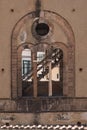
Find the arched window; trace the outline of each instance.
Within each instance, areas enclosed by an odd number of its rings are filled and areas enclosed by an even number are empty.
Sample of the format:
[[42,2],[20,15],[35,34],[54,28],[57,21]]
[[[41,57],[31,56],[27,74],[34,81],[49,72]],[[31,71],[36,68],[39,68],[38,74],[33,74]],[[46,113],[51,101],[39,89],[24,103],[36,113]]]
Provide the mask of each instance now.
[[21,79],[22,83],[22,96],[34,96],[34,92],[35,94],[36,92],[37,96],[63,96],[63,51],[61,49],[53,47],[54,46],[49,47],[49,49],[48,49],[43,46],[45,46],[44,44],[40,45],[40,44],[36,46],[36,49],[33,45],[34,50],[36,50],[36,52],[34,51],[30,51],[32,50],[27,48],[22,50],[22,55],[21,64],[22,62],[21,68],[22,76],[19,76],[23,79]]
[[[68,96],[70,97],[75,96],[75,66],[74,68],[75,62],[75,44],[74,35],[71,27],[67,21],[64,18],[57,14],[53,12],[49,11],[44,11],[45,13],[44,19],[42,23],[44,24],[37,24],[38,20],[35,21],[34,12],[29,13],[22,18],[18,22],[15,26],[12,33],[12,40],[11,45],[12,43],[11,54],[11,72],[12,76],[11,80],[12,86],[12,98],[15,98],[25,96],[35,96],[33,97],[42,96]],[[45,20],[52,18],[53,23],[51,23]],[[57,32],[62,38],[59,37],[57,38]],[[60,40],[64,40],[63,42],[57,41],[59,40],[58,38],[60,38]],[[44,31],[43,26],[45,26],[45,30]]]

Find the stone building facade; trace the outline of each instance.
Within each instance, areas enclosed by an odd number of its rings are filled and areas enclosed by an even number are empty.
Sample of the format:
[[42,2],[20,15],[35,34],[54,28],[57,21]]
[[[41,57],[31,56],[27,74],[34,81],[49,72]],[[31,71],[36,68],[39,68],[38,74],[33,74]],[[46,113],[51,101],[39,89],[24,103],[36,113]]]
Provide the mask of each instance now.
[[[87,46],[86,42],[87,38],[86,36],[87,30],[87,19],[86,14],[87,10],[86,6],[87,2],[86,0],[53,0],[16,0],[14,1],[10,0],[0,0],[0,14],[1,18],[0,23],[0,41],[1,45],[0,50],[0,124],[8,123],[11,124],[34,124],[36,125],[41,124],[46,125],[67,124],[77,124],[78,121],[83,124],[87,124],[87,63],[86,56],[87,50]],[[27,49],[31,51],[31,58],[30,62],[26,62],[31,66],[30,72],[26,73],[22,76],[22,52]],[[56,71],[58,71],[57,77],[59,74],[60,80],[56,81],[51,78],[55,75]],[[37,58],[37,54],[41,54],[39,53],[46,55],[38,62]],[[40,80],[44,78],[44,77],[48,80]],[[39,70],[41,71],[39,75]]]

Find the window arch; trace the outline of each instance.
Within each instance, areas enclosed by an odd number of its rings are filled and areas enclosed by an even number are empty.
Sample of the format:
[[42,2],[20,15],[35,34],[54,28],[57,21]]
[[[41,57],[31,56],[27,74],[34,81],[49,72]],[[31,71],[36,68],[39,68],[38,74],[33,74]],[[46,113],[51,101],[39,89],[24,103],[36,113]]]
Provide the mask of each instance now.
[[[45,12],[45,16],[47,19],[51,15],[54,21],[55,21],[55,18],[58,24],[63,31],[67,40],[67,44],[62,42],[57,41],[55,40],[56,42],[49,41],[49,38],[50,34],[48,35],[48,39],[45,43],[48,43],[44,45],[47,47],[47,44],[49,44],[49,46],[52,46],[57,49],[62,50],[63,55],[62,68],[64,69],[60,69],[63,71],[63,90],[62,95],[65,96],[75,96],[75,66],[74,68],[75,62],[75,44],[74,35],[71,27],[67,21],[62,17],[58,14],[54,12],[48,11],[43,11]],[[28,22],[31,21],[30,25],[32,22],[31,17],[28,17],[32,15],[32,19],[34,19],[35,18],[33,14],[36,12],[32,12],[26,15],[21,19],[18,22],[15,26],[12,33],[12,52],[11,50],[12,56],[11,62],[12,72],[12,97],[14,98],[21,97],[23,93],[22,92],[22,85],[21,64],[21,55],[24,48],[28,47],[28,49],[32,48],[31,49],[34,53],[36,51],[33,48],[35,48],[37,44],[34,43],[35,40],[31,35],[26,28],[26,24],[28,27]],[[37,94],[37,89],[33,95],[36,97]],[[37,50],[38,54],[34,54],[37,55],[35,56],[40,55],[40,51],[38,52]],[[31,43],[33,44],[30,44],[29,39],[31,36]],[[20,36],[22,36],[22,41],[20,40]],[[42,38],[41,45],[42,44],[44,43]],[[38,60],[39,59],[34,59],[34,62]],[[34,84],[36,84],[35,81]],[[25,31],[26,29],[26,33]],[[33,38],[33,42],[32,40]],[[51,94],[52,96],[52,93]]]

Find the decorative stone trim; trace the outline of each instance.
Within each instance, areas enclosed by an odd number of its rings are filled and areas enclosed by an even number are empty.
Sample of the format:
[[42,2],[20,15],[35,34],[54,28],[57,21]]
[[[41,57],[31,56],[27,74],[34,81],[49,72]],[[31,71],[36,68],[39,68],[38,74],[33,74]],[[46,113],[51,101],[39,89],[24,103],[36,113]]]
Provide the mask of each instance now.
[[42,130],[42,129],[49,130],[87,130],[87,126],[81,125],[82,126],[74,125],[67,125],[69,126],[63,125],[13,125],[5,126],[7,125],[2,125],[0,128],[3,129],[27,129],[31,130],[29,129],[35,130],[39,130],[37,129]]

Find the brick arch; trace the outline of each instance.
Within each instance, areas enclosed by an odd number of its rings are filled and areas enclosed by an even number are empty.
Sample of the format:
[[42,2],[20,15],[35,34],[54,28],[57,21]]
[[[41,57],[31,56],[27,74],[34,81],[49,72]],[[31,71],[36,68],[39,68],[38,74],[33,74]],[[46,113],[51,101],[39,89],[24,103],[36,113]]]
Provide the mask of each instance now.
[[12,86],[13,84],[12,89],[12,98],[16,98],[22,96],[22,79],[21,72],[22,74],[21,69],[21,58],[22,52],[26,47],[32,50],[33,44],[31,43],[24,43],[20,45],[16,48],[14,54],[13,52],[13,57],[15,57],[15,58],[11,60],[13,60],[12,64],[13,62],[12,67],[13,65],[12,72],[12,77],[13,75],[12,82]]
[[[67,20],[63,18],[63,17],[56,13],[51,11],[45,10],[44,9],[45,17],[45,18],[49,18],[51,16],[54,21],[56,20],[56,21],[60,27],[63,31],[67,39],[67,47],[63,42],[59,43],[59,41],[57,41],[53,43],[50,43],[54,46],[58,47],[62,49],[64,54],[67,57],[65,58],[64,59],[64,73],[67,73],[67,75],[64,75],[64,84],[63,82],[64,88],[64,96],[75,96],[75,40],[73,31],[70,25],[67,21]],[[21,90],[18,90],[19,86],[18,81],[19,80],[17,74],[18,76],[18,68],[17,63],[18,57],[17,53],[18,49],[19,44],[18,46],[17,38],[19,34],[20,30],[25,23],[26,25],[26,21],[28,21],[32,18],[33,20],[35,17],[35,12],[31,12],[29,13],[24,16],[17,22],[12,31],[11,42],[11,75],[12,73],[11,78],[12,80],[11,81],[12,85],[11,83],[12,89],[12,95],[10,95],[14,98],[16,98],[22,94],[19,94]],[[22,47],[20,44],[21,47],[20,47],[22,51]]]

